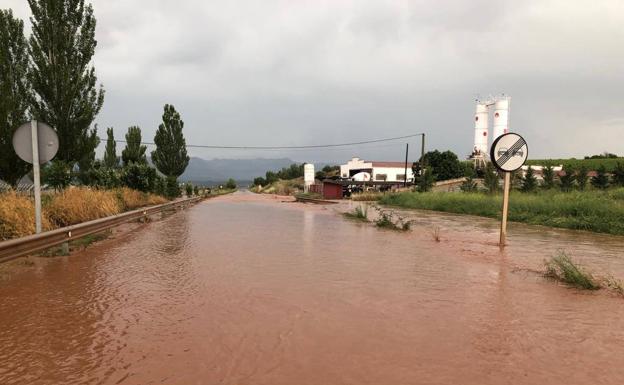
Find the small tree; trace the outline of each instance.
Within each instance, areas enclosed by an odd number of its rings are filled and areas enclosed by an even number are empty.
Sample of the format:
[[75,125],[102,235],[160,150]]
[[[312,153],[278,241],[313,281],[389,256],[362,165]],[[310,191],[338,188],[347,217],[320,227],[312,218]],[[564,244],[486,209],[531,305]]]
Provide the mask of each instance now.
[[29,79],[36,94],[31,100],[31,111],[35,118],[51,125],[57,132],[59,140],[58,159],[66,161],[72,165],[79,161],[81,173],[88,171],[95,149],[98,145],[97,130],[89,127],[101,109],[104,101],[104,89],[96,86],[97,80],[92,61],[97,43],[95,38],[96,20],[93,14],[93,7],[82,0],[28,0],[32,14],[31,20],[30,53],[31,68]]
[[166,177],[165,186],[165,196],[171,199],[178,197],[182,194],[181,193],[176,177]]
[[466,192],[476,192],[477,190],[477,184],[474,180],[473,177],[470,176],[466,178],[466,179],[460,186],[461,191]]
[[165,178],[163,178],[157,175],[154,181],[154,187],[153,192],[161,196],[166,196],[166,183]]
[[231,178],[227,180],[226,184],[226,188],[229,189],[236,189],[237,187],[236,181],[233,179]]
[[199,186],[195,185],[194,187],[193,185],[193,189],[194,195],[198,196],[199,194]]
[[187,197],[191,197],[193,194],[193,185],[190,183],[186,183],[185,188]]
[[183,173],[189,163],[190,157],[187,155],[186,144],[182,131],[184,124],[174,106],[166,104],[164,107],[163,122],[159,127],[156,133],[154,141],[157,147],[156,150],[151,153],[153,161],[159,171],[169,177],[177,178]]
[[142,139],[140,127],[136,126],[130,126],[125,136],[126,141],[126,145],[122,153],[122,160],[124,165],[127,165],[131,163],[145,164],[147,163],[146,154],[145,154],[147,147],[141,144]]
[[59,191],[67,187],[71,182],[72,177],[71,168],[68,163],[62,160],[53,160],[46,165],[42,170],[42,179],[43,183],[53,188],[57,191]]
[[30,165],[19,158],[13,148],[12,141],[13,133],[21,124],[26,122],[28,105],[32,92],[27,80],[28,64],[28,46],[23,31],[23,21],[13,17],[12,10],[0,10],[0,179],[11,185],[16,186],[20,178],[30,171]]
[[576,170],[575,179],[577,183],[578,189],[582,191],[585,190],[586,187],[589,179],[588,175],[588,171],[586,167],[587,166],[582,165]]
[[529,166],[525,174],[522,178],[522,182],[521,191],[526,192],[533,192],[536,190],[537,186],[537,179],[534,174],[534,172],[531,166]]
[[600,166],[596,172],[595,176],[591,178],[591,184],[596,188],[601,189],[603,190],[608,188],[609,186],[609,178],[607,174],[606,175],[606,170],[604,166]]
[[416,176],[417,191],[421,192],[425,192],[430,191],[434,184],[434,176],[432,172],[432,169],[428,167],[424,167],[422,170],[421,175]]
[[276,173],[275,173],[271,171],[267,171],[265,174],[265,178],[266,182],[267,185],[275,182],[279,179]]
[[575,178],[575,177],[571,170],[565,168],[561,171],[563,171],[562,175],[560,177],[560,189],[565,192],[568,192],[572,190],[574,184]]
[[253,185],[256,186],[266,186],[267,184],[267,180],[262,177],[258,177],[253,180]]
[[423,163],[431,168],[436,180],[440,181],[458,178],[464,176],[465,168],[459,160],[456,154],[450,151],[441,152],[437,150],[424,154]]
[[553,166],[549,165],[548,165],[543,168],[542,172],[543,180],[542,187],[545,189],[553,189],[555,186],[555,175]]
[[122,178],[123,184],[128,187],[139,191],[148,192],[156,190],[157,173],[155,169],[145,164],[132,163],[125,167]]
[[618,162],[615,167],[612,174],[613,184],[617,186],[624,186],[624,163]]
[[116,168],[119,164],[119,160],[116,153],[116,142],[114,138],[113,128],[107,128],[107,139],[104,156],[104,166],[108,168]]
[[484,171],[484,184],[488,192],[492,194],[496,193],[499,189],[499,175],[492,163],[490,161],[487,165]]

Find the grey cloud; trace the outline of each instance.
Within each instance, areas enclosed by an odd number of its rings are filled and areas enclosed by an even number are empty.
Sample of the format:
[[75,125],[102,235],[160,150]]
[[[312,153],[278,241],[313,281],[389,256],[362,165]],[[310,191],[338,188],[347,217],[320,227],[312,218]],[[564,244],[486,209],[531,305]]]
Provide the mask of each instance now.
[[[529,139],[532,157],[580,156],[605,150],[624,153],[621,137],[624,127],[621,92],[624,85],[624,28],[624,3],[618,0],[597,0],[590,4],[560,0],[498,1],[483,0],[395,1],[277,1],[247,2],[95,0],[94,7],[98,20],[96,70],[107,91],[105,106],[98,119],[99,127],[114,126],[120,138],[128,125],[140,124],[149,140],[159,123],[163,103],[173,103],[183,113],[188,143],[233,144],[309,144],[367,139],[427,131],[430,148],[450,149],[463,156],[471,150],[474,97],[504,92],[512,97],[511,127]],[[353,149],[257,153],[192,150],[193,155],[208,157],[290,156],[299,160],[342,160],[352,155],[389,160],[400,158],[404,143]],[[23,0],[7,0],[17,14],[27,19],[29,12]]]

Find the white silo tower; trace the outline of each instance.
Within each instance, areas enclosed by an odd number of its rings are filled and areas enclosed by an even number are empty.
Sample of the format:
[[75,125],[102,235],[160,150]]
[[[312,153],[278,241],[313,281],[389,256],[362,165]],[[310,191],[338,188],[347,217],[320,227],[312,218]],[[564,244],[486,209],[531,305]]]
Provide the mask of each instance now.
[[314,164],[309,163],[305,163],[304,166],[304,192],[309,192],[309,187],[315,183],[315,169]]
[[480,154],[485,156],[488,152],[488,106],[486,103],[478,102],[476,106],[475,121],[474,144],[473,152],[473,156]]
[[500,136],[508,132],[509,132],[509,115],[510,97],[501,97],[495,102],[495,106],[493,120],[493,134],[492,141],[496,140]]

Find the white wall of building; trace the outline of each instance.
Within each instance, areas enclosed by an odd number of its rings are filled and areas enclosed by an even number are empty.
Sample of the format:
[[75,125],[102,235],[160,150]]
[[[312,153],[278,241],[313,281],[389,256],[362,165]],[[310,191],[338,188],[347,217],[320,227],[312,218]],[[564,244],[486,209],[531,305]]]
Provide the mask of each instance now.
[[[351,170],[372,170],[371,175],[371,181],[385,180],[378,178],[384,175],[386,176],[385,181],[396,182],[400,182],[404,181],[405,168],[404,164],[396,167],[378,167],[373,165],[377,162],[368,162],[357,158],[353,158],[345,164],[340,166],[340,171],[341,177],[346,178],[350,177]],[[408,163],[407,172],[407,181],[413,181],[414,175],[410,163]]]

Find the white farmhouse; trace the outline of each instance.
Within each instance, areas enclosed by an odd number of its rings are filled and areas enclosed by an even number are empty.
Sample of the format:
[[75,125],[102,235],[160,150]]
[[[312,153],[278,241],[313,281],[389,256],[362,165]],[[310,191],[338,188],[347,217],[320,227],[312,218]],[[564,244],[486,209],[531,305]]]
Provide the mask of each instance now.
[[[372,181],[403,182],[405,177],[405,162],[366,161],[355,157],[340,167],[341,178],[350,178],[357,174],[364,172],[370,174]],[[412,183],[414,176],[411,167],[411,163],[407,163],[407,181]]]

